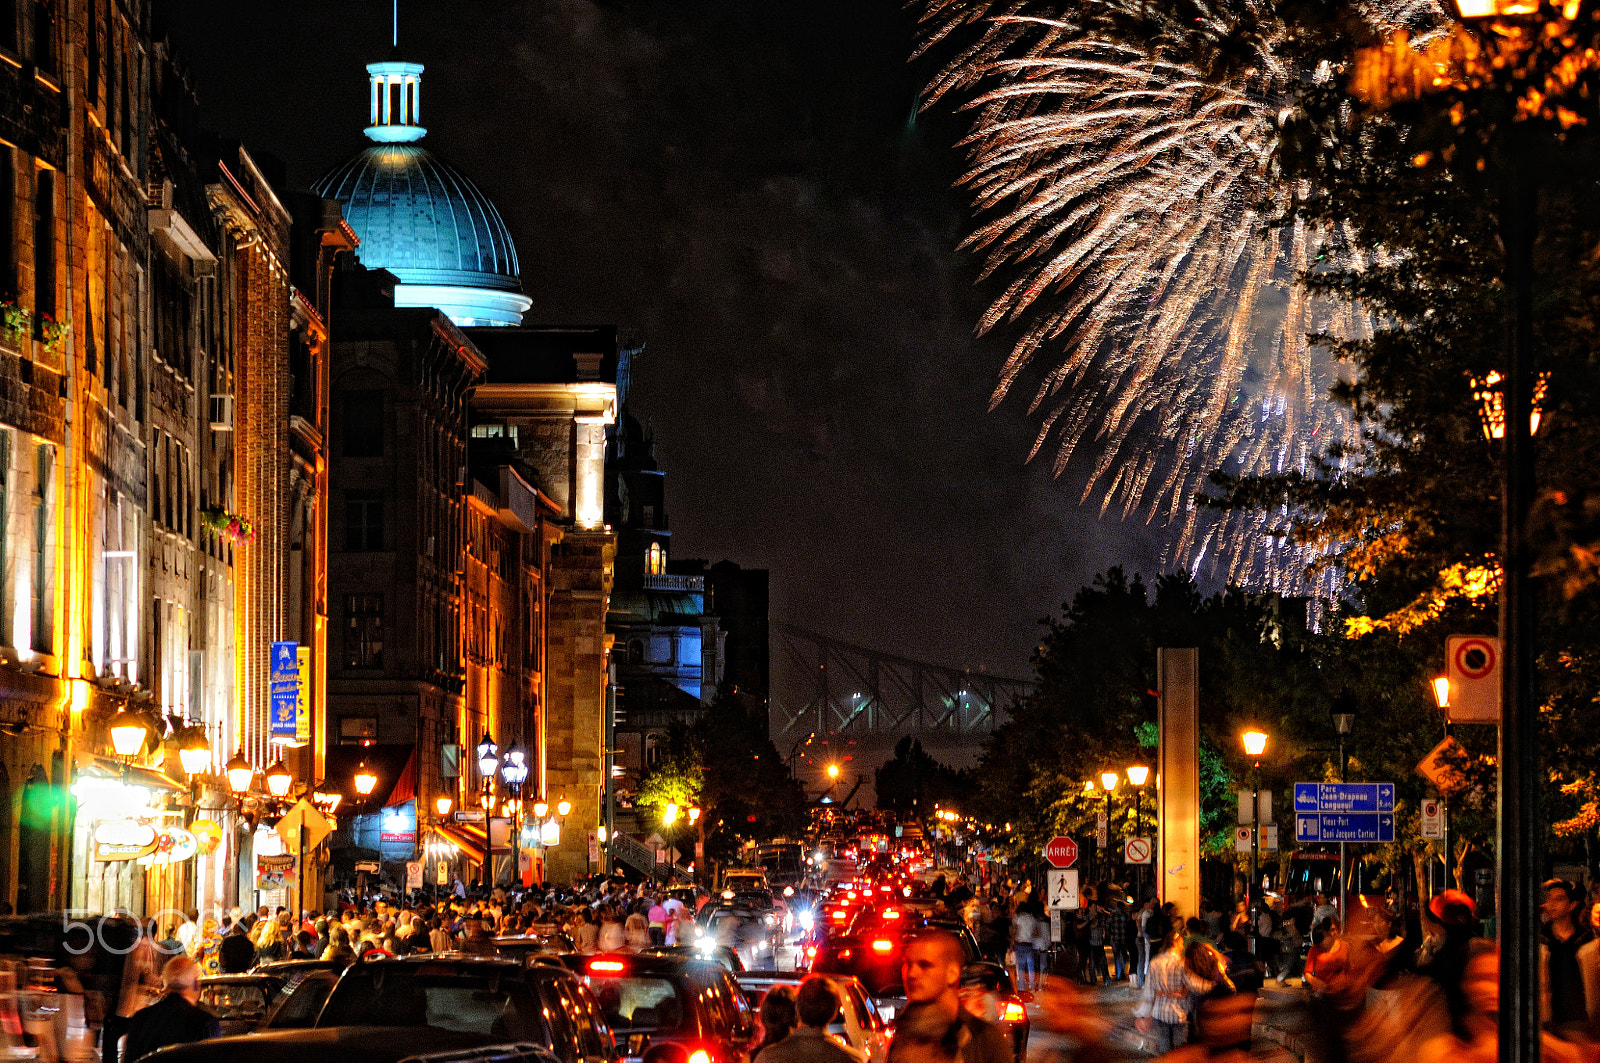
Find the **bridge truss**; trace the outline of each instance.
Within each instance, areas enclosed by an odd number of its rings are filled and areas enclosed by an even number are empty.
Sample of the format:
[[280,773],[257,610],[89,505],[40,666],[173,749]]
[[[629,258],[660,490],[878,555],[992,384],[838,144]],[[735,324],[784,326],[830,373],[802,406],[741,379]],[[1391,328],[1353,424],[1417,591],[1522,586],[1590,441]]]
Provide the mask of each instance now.
[[854,645],[787,623],[774,624],[773,687],[771,722],[773,737],[850,732],[888,734],[944,733],[953,735],[986,733],[995,729],[999,716],[1028,692],[1029,682],[916,661]]

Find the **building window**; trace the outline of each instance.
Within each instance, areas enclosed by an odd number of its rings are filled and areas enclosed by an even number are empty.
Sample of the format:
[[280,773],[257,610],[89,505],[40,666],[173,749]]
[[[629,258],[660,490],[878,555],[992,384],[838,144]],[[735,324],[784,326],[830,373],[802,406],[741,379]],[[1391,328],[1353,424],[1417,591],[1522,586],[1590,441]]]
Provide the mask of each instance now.
[[339,743],[347,745],[351,744],[368,745],[374,744],[377,739],[377,717],[363,717],[347,716],[339,718]]
[[34,63],[42,71],[53,76],[56,72],[56,50],[55,46],[56,28],[55,5],[53,0],[34,0],[33,31]]
[[345,457],[381,457],[383,453],[383,393],[375,390],[347,391],[343,397],[342,449]]
[[659,542],[652,542],[649,547],[647,558],[647,573],[651,575],[662,575],[665,571],[665,563],[664,550]]
[[383,648],[383,595],[348,595],[346,601],[347,626],[346,637],[346,666],[353,668],[381,668]]
[[[0,146],[0,298],[15,299],[18,292],[18,276],[16,242],[16,197],[15,158],[13,148]],[[0,28],[4,25],[4,4],[0,2]],[[12,24],[14,28],[15,20],[13,11]]]
[[31,592],[31,649],[43,653],[53,653],[53,567],[50,562],[50,502],[54,457],[53,446],[46,444],[36,446],[36,478],[34,504],[33,574]]
[[384,506],[381,492],[347,491],[346,496],[346,520],[345,551],[350,552],[363,552],[382,551],[384,543]]
[[43,338],[45,321],[54,321],[56,314],[56,270],[54,172],[45,168],[36,172],[35,207],[34,258],[35,304],[34,324],[35,336]]

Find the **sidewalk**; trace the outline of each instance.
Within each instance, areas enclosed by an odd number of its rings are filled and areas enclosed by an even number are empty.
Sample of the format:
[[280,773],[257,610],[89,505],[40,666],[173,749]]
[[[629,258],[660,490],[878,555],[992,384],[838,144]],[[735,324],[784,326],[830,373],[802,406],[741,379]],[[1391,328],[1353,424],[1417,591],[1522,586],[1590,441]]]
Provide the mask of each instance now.
[[[1254,1034],[1257,1041],[1255,1058],[1266,1063],[1305,1063],[1305,1050],[1298,1034],[1304,1022],[1303,1014],[1296,1006],[1302,999],[1299,989],[1278,986],[1270,980],[1258,999]],[[1124,982],[1085,989],[1097,999],[1101,1012],[1113,1025],[1107,1044],[1115,1056],[1131,1059],[1150,1058],[1150,1043],[1136,1028],[1132,1013],[1141,993]],[[1028,1063],[1043,1063],[1070,1045],[1066,1041],[1042,1027],[1042,1009],[1030,1002],[1026,1008],[1033,1023],[1028,1049]]]

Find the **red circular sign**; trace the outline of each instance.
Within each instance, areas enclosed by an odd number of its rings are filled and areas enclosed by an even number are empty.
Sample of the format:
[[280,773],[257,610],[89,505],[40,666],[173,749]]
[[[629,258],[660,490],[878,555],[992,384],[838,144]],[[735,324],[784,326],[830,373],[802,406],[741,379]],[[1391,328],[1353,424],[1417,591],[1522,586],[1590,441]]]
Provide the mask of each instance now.
[[1497,653],[1494,644],[1486,639],[1473,638],[1463,640],[1456,644],[1454,658],[1455,668],[1462,677],[1473,680],[1485,678],[1493,672],[1496,664]]
[[1073,838],[1066,836],[1056,836],[1046,846],[1044,852],[1045,859],[1055,868],[1068,868],[1076,861],[1078,853],[1078,846]]

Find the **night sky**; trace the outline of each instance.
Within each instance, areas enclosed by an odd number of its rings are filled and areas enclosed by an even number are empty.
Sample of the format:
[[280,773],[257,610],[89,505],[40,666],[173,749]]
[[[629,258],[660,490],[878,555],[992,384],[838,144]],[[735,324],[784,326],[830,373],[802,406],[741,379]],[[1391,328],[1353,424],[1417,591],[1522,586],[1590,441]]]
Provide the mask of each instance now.
[[[423,144],[469,173],[501,209],[516,239],[533,323],[618,323],[648,343],[636,374],[634,409],[653,424],[667,484],[674,557],[724,558],[772,570],[773,617],[916,658],[1025,676],[1041,619],[1098,571],[1120,560],[1153,573],[1159,533],[1100,517],[1042,463],[1024,464],[1034,430],[1017,398],[986,412],[1004,339],[973,339],[985,289],[975,287],[972,259],[956,249],[964,228],[954,118],[912,115],[927,68],[908,64],[913,26],[899,0],[809,0],[788,4],[727,0],[401,1],[401,54],[423,64]],[[361,148],[367,116],[366,62],[388,57],[389,0],[162,0],[165,21],[180,60],[193,72],[208,126],[282,160],[297,187]]]

